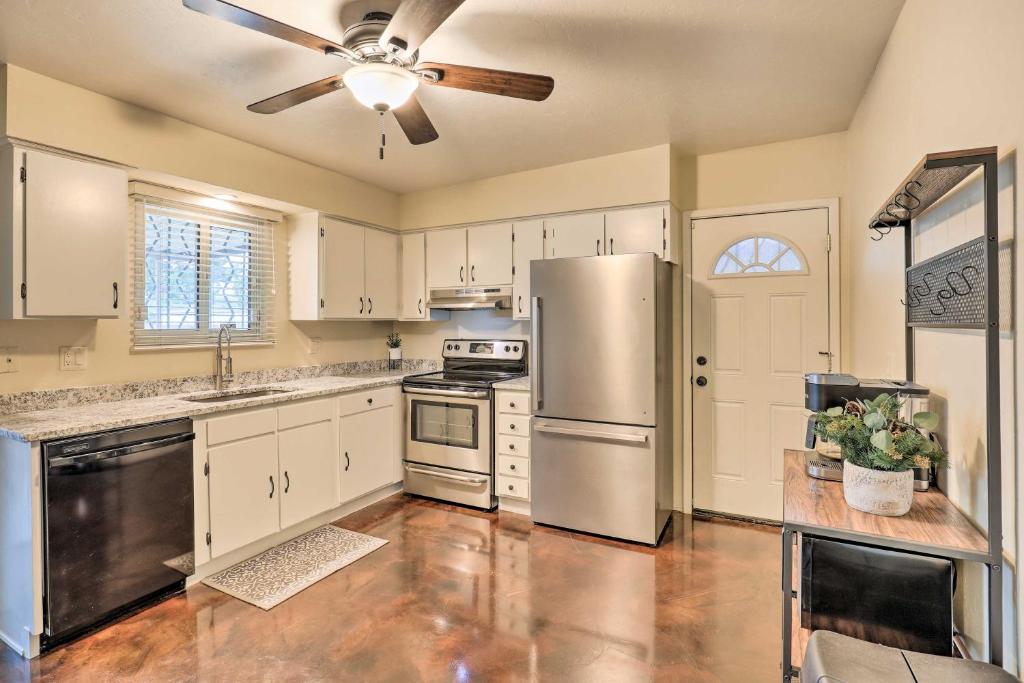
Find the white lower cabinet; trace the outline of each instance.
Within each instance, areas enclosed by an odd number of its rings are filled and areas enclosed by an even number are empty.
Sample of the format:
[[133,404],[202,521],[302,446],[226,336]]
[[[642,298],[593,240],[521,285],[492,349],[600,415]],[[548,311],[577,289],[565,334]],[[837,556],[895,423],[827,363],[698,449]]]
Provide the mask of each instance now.
[[253,438],[243,439],[208,449],[210,514],[210,549],[212,557],[219,556],[279,531],[278,439],[274,433]]
[[497,487],[496,493],[499,497],[499,508],[528,514],[530,495],[530,427],[529,404],[530,397],[528,391],[498,389],[496,393],[496,402],[497,408],[495,420],[496,443]]
[[393,483],[401,479],[398,444],[401,437],[400,420],[400,390],[396,387],[346,396],[339,401],[340,424],[340,474],[342,502],[346,502]]
[[281,489],[280,504],[280,517],[282,529],[338,506],[339,498],[337,450],[333,420],[327,420],[280,431],[278,435],[278,451]]
[[[197,421],[196,462],[206,471],[209,524],[206,539],[197,539],[197,544],[208,543],[209,553],[196,551],[201,563],[270,536],[385,486],[401,481],[402,404],[398,385],[311,400],[297,400],[276,406],[233,411]],[[205,515],[207,508],[197,505],[197,515]]]

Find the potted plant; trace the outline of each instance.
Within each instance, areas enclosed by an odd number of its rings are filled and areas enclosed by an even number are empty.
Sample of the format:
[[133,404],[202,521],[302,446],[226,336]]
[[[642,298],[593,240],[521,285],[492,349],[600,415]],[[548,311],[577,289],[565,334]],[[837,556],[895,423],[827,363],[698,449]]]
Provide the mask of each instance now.
[[815,428],[816,435],[839,446],[844,461],[843,472],[844,497],[848,505],[862,511],[883,516],[898,516],[908,513],[912,504],[915,467],[945,466],[947,456],[930,434],[938,426],[938,417],[932,412],[920,412],[913,415],[911,424],[899,417],[903,404],[898,395],[883,394],[872,400],[848,401],[844,407],[833,407],[818,413]]
[[402,341],[401,334],[394,332],[386,336],[386,343],[389,353],[389,370],[400,369],[402,358],[402,351],[401,347]]

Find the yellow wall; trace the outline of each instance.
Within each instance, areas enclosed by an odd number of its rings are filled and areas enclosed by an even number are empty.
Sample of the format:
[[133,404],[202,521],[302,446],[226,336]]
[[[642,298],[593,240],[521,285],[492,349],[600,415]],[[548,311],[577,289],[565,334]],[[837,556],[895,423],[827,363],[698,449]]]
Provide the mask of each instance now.
[[[143,109],[9,65],[0,69],[0,119],[6,123],[3,134],[112,160],[150,171],[157,171],[384,225],[397,224],[397,195],[345,176]],[[18,373],[0,375],[0,393],[37,389],[213,373],[213,350],[131,353],[128,319],[93,321],[0,321],[0,346],[17,346],[20,366]],[[391,323],[340,322],[295,324],[288,321],[286,226],[282,224],[276,229],[276,259],[278,342],[274,347],[235,348],[236,371],[387,357],[382,339],[392,328]],[[58,347],[75,345],[89,348],[89,368],[83,371],[63,372],[58,369]],[[308,354],[308,335],[323,339],[319,355]]]
[[671,199],[670,164],[671,150],[668,144],[654,147],[419,191],[403,195],[399,199],[399,224],[403,230],[465,223],[667,200]]
[[[848,132],[850,241],[852,307],[847,323],[851,333],[852,371],[872,376],[903,367],[902,307],[899,301],[902,284],[902,241],[899,233],[875,243],[868,239],[867,221],[915,163],[927,153],[997,144],[1001,156],[999,210],[1002,239],[1011,239],[1020,221],[1021,184],[1012,152],[1024,137],[1024,52],[1020,48],[1020,27],[1024,25],[1024,5],[1016,0],[962,3],[951,0],[907,0]],[[979,332],[928,330],[917,336],[917,378],[934,389],[936,406],[946,419],[942,429],[951,460],[947,481],[951,499],[981,521],[985,507],[983,341]],[[1018,499],[1024,473],[1020,456],[1024,450],[1013,426],[1024,418],[1014,385],[1020,386],[1021,356],[1014,349],[1014,330],[1002,334],[1003,518],[1007,556],[1016,557],[1024,540],[1013,528],[1024,531]],[[924,256],[949,247],[963,239],[982,234],[982,209],[974,188],[967,187],[919,221],[918,254]],[[979,567],[967,564],[958,605],[971,647],[981,650],[984,610]],[[1012,614],[1007,617],[1006,658],[1014,671],[1017,647],[1024,645],[1014,634]],[[1002,572],[1009,606],[1013,604],[1013,571]],[[1015,242],[1004,250],[1020,264],[1021,247]],[[1017,284],[1015,319],[1021,320],[1021,290]],[[1010,307],[1009,291],[1004,288],[1003,301]]]

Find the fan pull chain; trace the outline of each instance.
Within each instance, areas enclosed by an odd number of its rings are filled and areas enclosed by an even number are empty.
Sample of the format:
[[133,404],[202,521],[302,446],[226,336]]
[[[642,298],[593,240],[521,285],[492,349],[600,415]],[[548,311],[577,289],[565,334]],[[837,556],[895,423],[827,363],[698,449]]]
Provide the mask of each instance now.
[[380,112],[381,133],[381,137],[379,151],[379,159],[382,160],[384,159],[384,149],[386,142],[385,132],[384,127],[384,111]]

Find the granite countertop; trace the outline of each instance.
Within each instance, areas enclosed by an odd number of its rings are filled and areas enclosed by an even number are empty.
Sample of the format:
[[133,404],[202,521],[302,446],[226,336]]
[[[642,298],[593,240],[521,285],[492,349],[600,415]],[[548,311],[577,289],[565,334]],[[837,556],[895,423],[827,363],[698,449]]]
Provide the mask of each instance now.
[[497,390],[513,390],[530,391],[531,388],[529,376],[528,375],[496,383],[492,386]]
[[[0,437],[29,442],[61,438],[167,420],[205,415],[239,409],[270,405],[296,400],[398,384],[407,376],[418,372],[403,370],[341,376],[322,376],[271,383],[235,387],[219,392],[210,390],[82,405],[0,415]],[[285,389],[286,393],[214,403],[194,403],[184,398],[248,392],[269,389]]]

